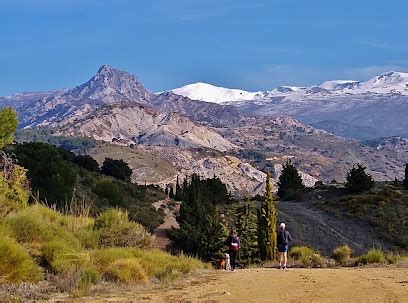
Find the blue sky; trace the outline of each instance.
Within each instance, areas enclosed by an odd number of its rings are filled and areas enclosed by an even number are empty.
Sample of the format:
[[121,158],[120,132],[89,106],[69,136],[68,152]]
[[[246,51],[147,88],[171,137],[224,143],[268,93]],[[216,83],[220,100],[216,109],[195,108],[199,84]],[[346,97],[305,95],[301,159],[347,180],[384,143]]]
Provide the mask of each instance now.
[[160,91],[199,81],[230,87],[236,87],[251,90],[265,90],[280,85],[311,85],[330,79],[364,79],[389,70],[408,71],[408,1],[346,0],[339,1],[319,0],[201,0],[0,0],[0,96],[22,91],[39,91],[57,88],[69,88],[82,83],[89,79],[102,64],[109,64],[137,75],[149,90]]

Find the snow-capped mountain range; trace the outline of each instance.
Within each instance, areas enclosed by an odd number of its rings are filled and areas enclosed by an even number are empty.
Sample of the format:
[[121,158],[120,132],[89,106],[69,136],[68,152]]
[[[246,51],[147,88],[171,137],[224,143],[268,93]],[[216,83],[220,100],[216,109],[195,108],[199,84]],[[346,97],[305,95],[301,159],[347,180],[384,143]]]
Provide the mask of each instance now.
[[319,85],[306,87],[288,86],[283,86],[264,92],[260,91],[252,92],[243,90],[220,87],[205,83],[200,82],[188,85],[178,88],[172,90],[173,93],[187,97],[191,99],[217,103],[222,103],[227,102],[238,101],[261,100],[267,98],[279,96],[292,97],[298,97],[310,95],[321,96],[329,95],[358,94],[366,94],[370,93],[381,94],[393,94],[408,95],[408,73],[391,71],[380,75],[366,81],[344,80],[336,80],[326,81]]
[[387,72],[366,81],[341,80],[327,81],[315,86],[303,87],[283,86],[264,92],[248,92],[240,90],[233,90],[201,84],[192,84],[172,91],[190,98],[223,104],[235,105],[245,113],[255,115],[284,115],[292,117],[302,122],[338,135],[362,140],[392,136],[408,136],[408,73],[396,72]]

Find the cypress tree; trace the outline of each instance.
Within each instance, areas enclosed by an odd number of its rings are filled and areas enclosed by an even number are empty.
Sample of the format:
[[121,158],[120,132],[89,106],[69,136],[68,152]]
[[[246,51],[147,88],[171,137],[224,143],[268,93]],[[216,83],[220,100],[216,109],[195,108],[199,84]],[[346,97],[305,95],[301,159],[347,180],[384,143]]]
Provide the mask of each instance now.
[[179,176],[177,176],[176,187],[175,198],[176,199],[174,200],[181,201],[183,197],[182,198],[183,194],[183,190],[181,186],[180,185],[179,180]]
[[278,191],[277,193],[280,198],[284,200],[299,200],[301,197],[305,187],[302,182],[301,176],[296,168],[289,159],[283,166],[281,174],[279,178],[278,187]]
[[237,210],[237,223],[236,225],[241,244],[241,249],[239,255],[240,262],[247,265],[253,263],[259,262],[259,253],[257,227],[257,218],[253,211],[254,210],[254,206],[250,199],[251,198],[246,198],[241,206]]
[[18,124],[18,121],[16,112],[11,108],[5,108],[0,110],[0,149],[4,148],[7,145],[12,143],[14,139],[14,133],[17,128]]
[[166,185],[165,192],[166,197],[169,197],[169,189],[168,185]]
[[262,201],[260,210],[258,212],[258,219],[259,225],[258,229],[259,237],[258,241],[259,243],[260,256],[262,260],[275,260],[277,253],[277,233],[276,235],[277,216],[276,203],[273,198],[271,182],[270,181],[270,175],[268,172],[266,182],[266,188],[264,200]]
[[408,190],[408,162],[405,167],[405,177],[403,181],[403,185],[406,190]]
[[174,199],[175,198],[174,189],[173,191],[173,186],[170,186],[169,194],[169,198]]

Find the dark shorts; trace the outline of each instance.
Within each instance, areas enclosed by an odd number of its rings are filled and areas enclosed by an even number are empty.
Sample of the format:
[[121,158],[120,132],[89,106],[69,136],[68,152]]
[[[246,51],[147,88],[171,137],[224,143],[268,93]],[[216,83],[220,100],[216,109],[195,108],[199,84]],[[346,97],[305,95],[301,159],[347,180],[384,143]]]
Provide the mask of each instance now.
[[288,252],[288,245],[279,245],[278,248],[278,252]]

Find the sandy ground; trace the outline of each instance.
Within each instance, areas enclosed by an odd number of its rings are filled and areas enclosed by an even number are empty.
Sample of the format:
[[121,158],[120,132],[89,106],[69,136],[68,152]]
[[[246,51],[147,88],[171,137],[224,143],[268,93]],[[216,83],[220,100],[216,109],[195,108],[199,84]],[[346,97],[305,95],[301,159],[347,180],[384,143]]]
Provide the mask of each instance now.
[[124,292],[120,295],[104,296],[98,301],[94,296],[90,301],[107,302],[127,302],[131,301],[136,302],[371,302],[408,302],[408,268],[345,268],[341,269],[290,269],[286,271],[274,269],[250,269],[233,272],[218,271],[204,274],[196,278],[181,281],[175,285],[153,289],[135,289]]

